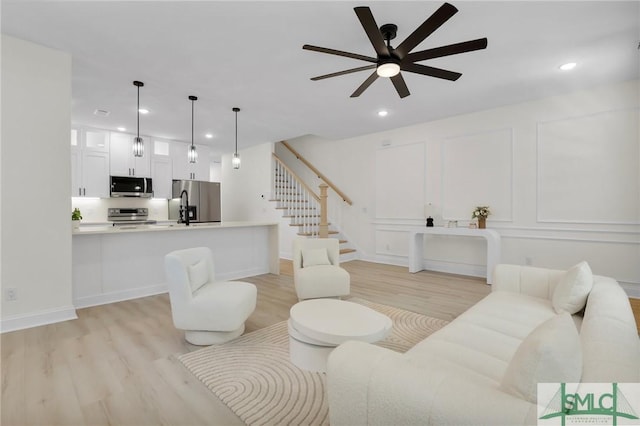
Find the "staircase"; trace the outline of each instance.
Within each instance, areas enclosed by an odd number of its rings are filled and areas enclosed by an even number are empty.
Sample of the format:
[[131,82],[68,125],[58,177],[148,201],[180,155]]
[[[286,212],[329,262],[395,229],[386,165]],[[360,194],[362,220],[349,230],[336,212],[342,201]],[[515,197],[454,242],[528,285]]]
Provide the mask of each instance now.
[[332,228],[323,216],[322,204],[326,204],[326,184],[320,185],[320,195],[317,194],[273,153],[274,163],[273,174],[272,197],[269,201],[275,202],[277,209],[282,211],[282,216],[290,219],[290,226],[298,227],[297,235],[313,238],[319,238],[323,233],[323,227],[325,225],[327,237],[340,239],[340,254],[345,255],[356,252],[349,245],[347,240],[342,238],[339,231]]

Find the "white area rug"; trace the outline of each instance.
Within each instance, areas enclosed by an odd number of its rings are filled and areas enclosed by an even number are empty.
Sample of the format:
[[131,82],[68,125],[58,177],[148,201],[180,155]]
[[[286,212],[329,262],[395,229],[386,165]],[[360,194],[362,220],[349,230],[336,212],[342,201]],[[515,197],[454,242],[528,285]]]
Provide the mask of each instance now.
[[[325,392],[325,374],[308,372],[298,368],[289,361],[287,322],[283,321],[268,327],[245,335],[225,344],[204,348],[178,357],[184,365],[237,415],[248,425],[329,425],[328,408]],[[444,326],[449,322],[392,307],[353,298],[349,300],[363,304],[390,317],[393,322],[393,329],[388,337],[376,344],[400,352],[404,352],[426,337]]]

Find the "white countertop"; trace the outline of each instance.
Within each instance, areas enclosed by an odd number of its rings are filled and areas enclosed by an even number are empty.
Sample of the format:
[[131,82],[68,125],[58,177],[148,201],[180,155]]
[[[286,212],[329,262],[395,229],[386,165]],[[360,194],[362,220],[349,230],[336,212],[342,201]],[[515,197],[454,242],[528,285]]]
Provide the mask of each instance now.
[[82,225],[79,229],[71,231],[73,235],[119,234],[123,233],[140,232],[154,232],[177,231],[194,231],[207,229],[222,228],[253,227],[278,225],[278,222],[244,221],[226,221],[224,222],[193,223],[188,226],[173,222],[144,225],[123,225],[115,226],[104,224],[90,224]]

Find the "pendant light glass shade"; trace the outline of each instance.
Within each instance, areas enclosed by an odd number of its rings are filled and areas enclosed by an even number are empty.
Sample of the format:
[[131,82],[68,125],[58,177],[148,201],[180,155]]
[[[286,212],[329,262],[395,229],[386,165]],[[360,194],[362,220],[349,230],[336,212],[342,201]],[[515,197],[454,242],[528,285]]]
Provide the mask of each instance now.
[[198,154],[194,145],[193,145],[189,147],[188,154],[188,159],[190,163],[195,163],[197,162]]
[[191,126],[192,127],[191,144],[188,151],[188,161],[191,163],[196,163],[198,156],[194,142],[194,102],[198,98],[195,96],[189,96],[188,98],[192,103]]
[[239,169],[240,167],[241,162],[239,154],[238,155],[237,140],[238,127],[237,122],[237,114],[240,110],[240,108],[235,107],[231,110],[235,113],[235,151],[233,155],[232,161],[232,165],[234,169]]
[[134,81],[133,83],[137,88],[137,135],[134,139],[132,147],[133,149],[133,155],[136,157],[142,157],[144,154],[144,144],[143,140],[140,136],[139,128],[140,116],[140,104],[139,100],[140,98],[139,93],[140,87],[144,87],[144,83],[139,81]]
[[135,157],[143,157],[144,153],[144,143],[142,138],[140,137],[136,137],[134,138],[133,147],[133,153]]
[[239,169],[240,167],[241,161],[238,153],[234,153],[233,156],[232,160],[232,164],[234,169]]

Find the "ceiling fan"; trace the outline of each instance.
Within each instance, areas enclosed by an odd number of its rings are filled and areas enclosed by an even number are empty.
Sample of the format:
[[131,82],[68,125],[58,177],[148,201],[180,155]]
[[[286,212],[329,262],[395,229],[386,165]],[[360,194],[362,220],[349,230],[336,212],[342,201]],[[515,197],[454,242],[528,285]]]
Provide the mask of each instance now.
[[379,77],[389,77],[401,99],[411,94],[400,71],[404,71],[454,81],[463,74],[415,63],[420,61],[483,49],[487,47],[487,38],[482,38],[429,49],[412,53],[411,51],[455,14],[459,10],[449,3],[445,3],[428,18],[412,33],[394,49],[389,42],[396,37],[397,29],[396,24],[384,24],[379,29],[369,7],[355,7],[354,10],[378,56],[372,57],[344,51],[304,44],[303,49],[361,60],[372,64],[311,78],[314,81],[372,69],[376,70],[352,93],[350,97],[358,97]]

